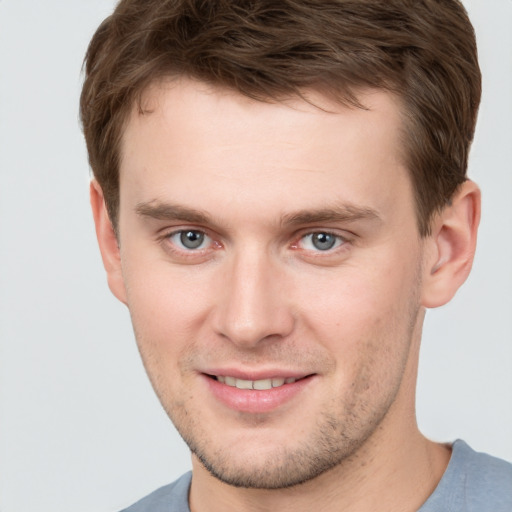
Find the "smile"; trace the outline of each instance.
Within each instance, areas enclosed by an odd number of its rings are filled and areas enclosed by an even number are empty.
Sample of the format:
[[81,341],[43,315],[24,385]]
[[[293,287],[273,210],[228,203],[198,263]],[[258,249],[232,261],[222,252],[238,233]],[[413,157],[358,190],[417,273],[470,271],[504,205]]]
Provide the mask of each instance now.
[[270,378],[258,380],[249,380],[241,379],[230,376],[214,376],[215,379],[220,382],[229,386],[244,390],[268,390],[280,387],[286,384],[291,384],[299,380],[295,378]]
[[311,388],[317,380],[317,374],[297,374],[293,375],[282,373],[278,378],[279,372],[270,371],[265,375],[238,374],[227,370],[213,371],[202,374],[208,390],[219,402],[240,414],[240,412],[254,414],[270,413],[293,400],[300,394]]

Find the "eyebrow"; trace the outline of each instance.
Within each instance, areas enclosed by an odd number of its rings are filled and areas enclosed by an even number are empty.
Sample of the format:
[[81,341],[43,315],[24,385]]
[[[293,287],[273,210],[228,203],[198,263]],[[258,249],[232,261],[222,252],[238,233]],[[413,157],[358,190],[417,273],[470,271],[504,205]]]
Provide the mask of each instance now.
[[345,205],[324,208],[317,210],[304,210],[286,215],[282,218],[282,223],[286,225],[312,224],[325,222],[329,223],[334,222],[353,222],[363,220],[380,220],[380,216],[376,210],[366,207],[361,207],[350,204],[343,204]]
[[[342,222],[353,222],[363,220],[380,220],[380,216],[376,210],[366,207],[362,207],[351,204],[342,204],[344,205],[310,210],[302,210],[284,215],[280,220],[280,224],[286,226],[293,226],[306,224]],[[146,202],[137,203],[135,210],[138,215],[159,220],[175,221],[177,220],[196,224],[213,225],[215,224],[209,215],[203,211],[187,207],[177,204],[163,203],[156,200]]]
[[162,203],[157,201],[137,203],[135,210],[137,214],[144,217],[148,217],[159,220],[178,220],[192,223],[205,224],[209,223],[210,219],[208,215],[198,210],[175,204]]

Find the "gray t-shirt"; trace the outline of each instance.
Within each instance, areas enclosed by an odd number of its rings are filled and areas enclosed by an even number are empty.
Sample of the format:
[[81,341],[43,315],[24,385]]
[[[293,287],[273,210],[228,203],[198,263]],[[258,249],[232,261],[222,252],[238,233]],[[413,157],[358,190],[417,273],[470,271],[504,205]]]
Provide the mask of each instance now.
[[[475,452],[464,441],[458,440],[453,444],[451,459],[443,476],[434,492],[417,512],[512,512],[512,464],[488,455]],[[191,472],[188,472],[176,481],[155,491],[122,512],[190,512],[188,504],[188,492],[191,480]]]

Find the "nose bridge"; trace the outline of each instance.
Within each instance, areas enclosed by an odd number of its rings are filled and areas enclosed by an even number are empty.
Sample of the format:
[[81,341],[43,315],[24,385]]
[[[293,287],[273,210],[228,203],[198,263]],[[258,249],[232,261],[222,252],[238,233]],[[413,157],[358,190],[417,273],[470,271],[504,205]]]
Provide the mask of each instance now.
[[216,311],[216,329],[219,334],[230,339],[233,343],[248,347],[255,346],[264,339],[286,337],[293,329],[293,315],[286,297],[286,291],[283,286],[284,282],[282,271],[268,252],[252,247],[246,247],[236,253],[231,260],[228,271],[225,275],[225,281],[222,285],[224,290]]

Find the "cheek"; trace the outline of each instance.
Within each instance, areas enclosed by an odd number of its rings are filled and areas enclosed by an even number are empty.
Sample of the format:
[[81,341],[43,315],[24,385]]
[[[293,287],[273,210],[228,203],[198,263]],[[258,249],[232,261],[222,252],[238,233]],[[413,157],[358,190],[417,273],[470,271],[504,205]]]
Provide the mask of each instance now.
[[193,271],[189,271],[177,268],[164,261],[142,261],[136,259],[132,261],[128,260],[123,266],[129,308],[134,322],[138,324],[141,329],[173,337],[186,336],[192,324],[198,322],[206,312],[205,299],[205,282],[204,277]]
[[349,381],[361,388],[390,378],[390,374],[400,373],[408,353],[419,308],[419,277],[415,261],[409,260],[407,265],[396,266],[396,258],[389,256],[381,261],[376,258],[362,266],[339,269],[326,279],[311,279],[302,290],[303,301],[302,315],[307,329],[314,332],[314,336],[334,356],[337,365],[343,367],[342,375],[350,375]]
[[340,277],[335,279],[328,279],[323,283],[319,279],[313,280],[300,294],[303,299],[298,299],[301,315],[311,328],[333,334],[337,333],[353,340],[360,338],[365,333],[385,333],[397,327],[398,319],[408,307],[410,292],[398,282],[391,279],[380,279],[356,271],[352,274],[340,272]]
[[[177,279],[164,270],[160,272],[158,266],[153,265],[151,271],[130,272],[132,266],[127,264],[126,281],[128,305],[139,351],[145,368],[154,390],[168,413],[182,410],[185,403],[191,398],[189,389],[184,383],[188,382],[192,374],[187,356],[196,344],[199,337],[194,326],[198,323],[199,311],[197,296],[184,286],[178,286]],[[146,269],[144,265],[138,265],[134,262],[133,269]]]
[[393,320],[408,315],[411,308],[411,299],[420,299],[420,258],[417,244],[399,240],[394,244],[379,245],[372,249],[358,251],[354,252],[353,261],[337,269],[323,280],[312,280],[309,284],[309,290],[314,289],[320,309],[331,312],[334,318],[338,318],[340,325],[360,322],[367,324],[369,329],[377,323],[383,325],[393,325]]
[[189,373],[182,363],[201,337],[197,332],[208,313],[204,303],[204,295],[193,278],[186,279],[174,270],[166,263],[153,262],[149,264],[135,259],[125,261],[124,272],[128,304],[139,350],[146,370],[157,393],[163,399],[162,394],[172,393],[173,384],[185,378]]

